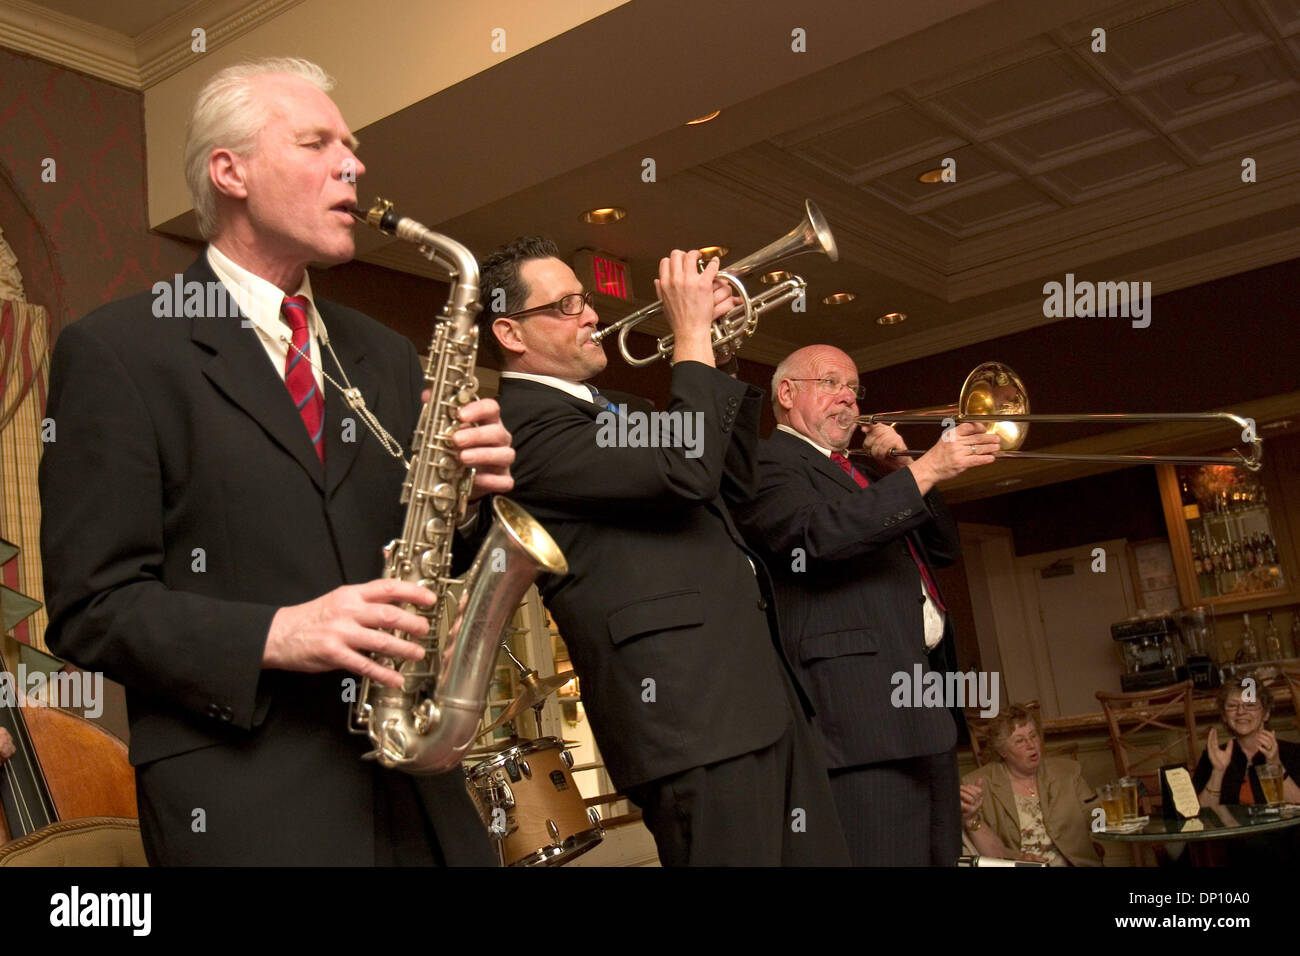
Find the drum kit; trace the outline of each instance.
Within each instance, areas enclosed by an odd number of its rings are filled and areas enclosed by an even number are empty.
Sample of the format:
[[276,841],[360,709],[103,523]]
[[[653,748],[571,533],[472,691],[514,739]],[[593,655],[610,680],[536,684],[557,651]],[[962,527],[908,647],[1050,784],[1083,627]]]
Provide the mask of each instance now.
[[[567,747],[575,742],[540,736],[497,751],[498,742],[474,751],[469,755],[491,754],[467,771],[467,789],[496,845],[503,866],[564,865],[599,844],[605,838],[598,811],[586,804],[572,776],[573,758]],[[506,646],[506,652],[521,671],[522,691],[480,736],[485,736],[532,708],[541,734],[541,711],[547,697],[574,678],[572,670],[540,679],[536,671],[523,665]]]

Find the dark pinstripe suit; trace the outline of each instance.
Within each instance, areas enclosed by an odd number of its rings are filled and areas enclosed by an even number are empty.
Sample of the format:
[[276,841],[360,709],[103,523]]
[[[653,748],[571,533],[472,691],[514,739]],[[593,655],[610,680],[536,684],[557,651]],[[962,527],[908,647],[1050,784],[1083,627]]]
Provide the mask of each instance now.
[[[894,707],[892,675],[931,665],[925,646],[920,576],[906,544],[909,537],[933,567],[955,562],[960,550],[955,524],[936,490],[923,497],[907,468],[872,480],[865,490],[808,442],[777,429],[759,448],[757,494],[734,512],[738,526],[764,558],[774,577],[781,634],[788,657],[817,708],[815,722],[825,737],[834,793],[855,864],[952,864],[960,851],[960,831],[954,721],[944,708]],[[947,624],[938,655],[952,639]]]

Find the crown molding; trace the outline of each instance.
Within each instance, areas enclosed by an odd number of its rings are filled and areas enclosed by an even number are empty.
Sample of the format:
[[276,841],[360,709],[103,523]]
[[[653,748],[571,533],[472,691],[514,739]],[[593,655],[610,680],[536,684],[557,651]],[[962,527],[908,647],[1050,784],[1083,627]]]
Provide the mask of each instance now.
[[190,51],[195,27],[204,28],[206,52],[210,52],[232,41],[304,0],[199,0],[133,37],[47,8],[29,0],[0,0],[0,45],[135,91],[142,91],[188,66],[196,54]]
[[0,45],[84,73],[120,86],[138,89],[138,68],[133,40],[125,35],[43,7],[25,0],[0,0]]

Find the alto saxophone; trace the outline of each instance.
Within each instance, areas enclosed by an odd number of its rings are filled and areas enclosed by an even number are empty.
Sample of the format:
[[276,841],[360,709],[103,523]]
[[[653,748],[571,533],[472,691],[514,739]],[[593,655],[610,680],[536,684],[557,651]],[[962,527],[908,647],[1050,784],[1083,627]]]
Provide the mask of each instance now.
[[493,524],[462,580],[450,579],[453,537],[464,518],[475,472],[459,463],[451,436],[459,426],[458,409],[478,397],[474,373],[478,338],[479,270],[468,248],[392,210],[392,203],[381,199],[360,219],[386,234],[417,244],[421,254],[449,270],[452,286],[425,363],[424,378],[431,391],[414,431],[412,454],[400,501],[408,506],[400,538],[386,545],[383,577],[415,582],[437,593],[438,601],[430,608],[403,605],[431,622],[427,636],[418,640],[427,652],[419,662],[371,654],[380,665],[396,669],[405,680],[401,688],[390,688],[363,678],[358,698],[351,708],[350,730],[368,734],[373,750],[365,755],[387,767],[414,773],[440,773],[457,766],[470,746],[487,703],[487,691],[502,633],[529,586],[540,573],[565,574],[568,566],[561,551],[542,526],[523,509],[505,498],[493,498]]

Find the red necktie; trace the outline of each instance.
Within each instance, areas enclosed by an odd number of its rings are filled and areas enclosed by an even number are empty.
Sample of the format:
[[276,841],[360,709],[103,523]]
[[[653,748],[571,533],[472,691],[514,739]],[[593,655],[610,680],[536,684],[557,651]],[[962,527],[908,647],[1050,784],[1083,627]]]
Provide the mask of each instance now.
[[[940,610],[946,613],[946,607],[939,595],[938,589],[926,564],[921,558],[910,537],[905,537],[913,561],[916,565],[922,579],[926,592]],[[869,480],[854,468],[848,458],[839,452],[832,452],[830,458],[863,489],[869,485]]]
[[310,340],[307,329],[309,302],[306,296],[287,296],[282,303],[282,317],[292,330],[292,344],[286,357],[285,384],[301,416],[315,450],[322,463],[325,462],[323,400],[314,376],[310,359]]

